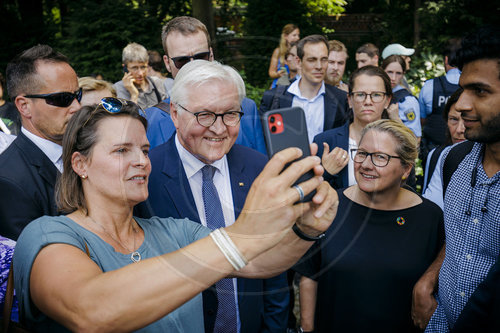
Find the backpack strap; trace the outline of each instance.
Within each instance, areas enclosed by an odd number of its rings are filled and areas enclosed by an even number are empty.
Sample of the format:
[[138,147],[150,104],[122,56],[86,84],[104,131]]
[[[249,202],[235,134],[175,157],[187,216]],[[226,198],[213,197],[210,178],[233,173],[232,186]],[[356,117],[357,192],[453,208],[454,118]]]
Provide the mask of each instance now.
[[443,167],[443,199],[446,192],[447,187],[450,181],[453,174],[456,170],[461,162],[471,151],[474,145],[474,141],[466,141],[459,144],[452,148],[448,154],[444,162]]
[[154,92],[159,103],[161,103],[162,99],[160,94],[153,80],[149,77],[148,77],[151,83],[152,83],[153,89]]
[[168,114],[170,114],[170,105],[168,103],[161,101],[161,102],[153,106],[154,107],[158,108],[163,111],[167,113]]
[[280,107],[279,99],[281,95],[283,95],[287,90],[289,86],[290,85],[278,85],[277,87],[276,85],[275,95],[274,93],[271,105],[270,110],[279,109]]
[[429,165],[427,177],[426,184],[430,184],[429,183],[431,179],[439,158],[442,152],[447,146],[445,145],[441,145],[435,149],[431,157],[431,159],[429,163]]

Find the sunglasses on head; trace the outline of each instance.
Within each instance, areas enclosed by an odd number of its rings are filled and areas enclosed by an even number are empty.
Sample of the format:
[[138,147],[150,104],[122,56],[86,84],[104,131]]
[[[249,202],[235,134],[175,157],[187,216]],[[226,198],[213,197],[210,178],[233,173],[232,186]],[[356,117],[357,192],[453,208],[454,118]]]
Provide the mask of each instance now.
[[101,99],[101,101],[97,107],[93,110],[86,121],[81,128],[85,127],[88,122],[96,112],[100,106],[106,111],[111,114],[119,114],[122,110],[123,106],[131,104],[137,107],[137,112],[142,116],[146,118],[146,115],[143,109],[139,105],[134,102],[123,99],[116,98],[112,97],[106,97]]
[[170,58],[173,61],[176,68],[179,69],[186,64],[192,60],[206,60],[208,61],[210,56],[210,52],[209,51],[205,52],[198,53],[192,56],[182,56]]
[[82,96],[82,90],[80,87],[75,93],[69,92],[62,92],[47,94],[39,94],[27,95],[24,97],[31,98],[35,98],[44,99],[48,105],[52,105],[58,107],[67,107],[71,105],[75,99],[80,103]]

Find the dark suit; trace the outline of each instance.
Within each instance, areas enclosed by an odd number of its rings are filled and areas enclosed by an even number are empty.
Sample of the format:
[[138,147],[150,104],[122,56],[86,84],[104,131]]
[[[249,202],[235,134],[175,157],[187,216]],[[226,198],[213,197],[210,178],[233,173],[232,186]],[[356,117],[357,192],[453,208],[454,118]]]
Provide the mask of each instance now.
[[[137,207],[136,213],[145,217],[153,215],[165,217],[187,218],[194,221],[200,222],[193,195],[175,144],[175,136],[172,136],[169,141],[153,149],[150,153],[152,171],[149,181],[149,199]],[[288,297],[286,277],[282,274],[272,279],[238,279],[238,302],[241,325],[241,332],[283,332],[286,328],[288,305]],[[267,161],[266,156],[252,149],[238,145],[234,145],[227,155],[233,199],[235,219],[240,213],[251,185],[262,169]],[[212,288],[203,293],[205,326],[206,332],[211,332],[214,325],[217,308],[216,293]],[[268,292],[272,292],[268,295],[262,294]]]
[[30,140],[21,132],[11,144],[0,156],[0,235],[16,240],[25,226],[33,220],[44,215],[59,215],[55,204],[54,187],[59,171],[45,154]]
[[[348,108],[347,93],[335,87],[325,83],[324,108],[324,125],[323,129],[324,131],[341,126],[347,121],[347,112]],[[279,87],[264,92],[260,107],[260,112],[262,113],[271,109],[273,105],[273,97],[278,93],[278,99],[277,108],[282,108],[291,107],[292,105],[294,95],[288,92],[287,90],[289,86],[280,88]]]
[[[321,157],[324,150],[323,146],[323,142],[328,143],[330,151],[334,149],[335,147],[339,147],[349,152],[349,123],[347,123],[342,126],[337,128],[326,131],[315,136],[313,142],[317,143],[318,147],[318,152],[317,156]],[[330,175],[325,170],[324,177],[334,188],[338,189],[343,188],[348,186],[348,169],[347,165],[336,175]]]

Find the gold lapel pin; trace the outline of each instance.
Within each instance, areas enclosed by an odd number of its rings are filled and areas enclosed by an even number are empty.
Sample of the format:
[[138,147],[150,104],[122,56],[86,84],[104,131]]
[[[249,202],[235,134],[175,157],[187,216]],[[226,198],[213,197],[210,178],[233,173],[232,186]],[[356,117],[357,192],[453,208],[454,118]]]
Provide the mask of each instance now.
[[238,186],[239,185],[241,187],[245,186],[244,185],[244,183],[243,182],[239,182]]

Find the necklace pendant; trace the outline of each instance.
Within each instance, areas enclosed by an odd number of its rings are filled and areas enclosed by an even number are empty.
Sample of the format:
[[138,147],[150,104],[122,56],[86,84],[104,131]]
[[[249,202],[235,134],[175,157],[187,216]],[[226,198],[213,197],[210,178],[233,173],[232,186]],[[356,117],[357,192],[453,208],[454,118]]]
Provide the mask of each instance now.
[[139,252],[135,251],[131,253],[131,260],[135,263],[139,262],[140,260],[141,262],[141,254]]

